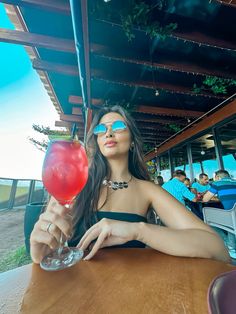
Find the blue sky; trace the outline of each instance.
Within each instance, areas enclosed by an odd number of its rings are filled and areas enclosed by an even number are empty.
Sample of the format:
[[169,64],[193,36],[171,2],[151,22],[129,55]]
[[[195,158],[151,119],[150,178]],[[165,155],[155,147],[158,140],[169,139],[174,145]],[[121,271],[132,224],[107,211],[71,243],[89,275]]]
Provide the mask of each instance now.
[[[1,73],[0,78],[0,143],[1,147],[0,162],[0,177],[41,179],[41,170],[44,154],[38,150],[29,142],[28,137],[34,137],[40,139],[40,135],[34,132],[32,128],[32,124],[37,124],[47,126],[54,127],[55,120],[59,120],[58,115],[36,71],[32,69],[31,62],[28,55],[22,46],[0,42],[0,69]],[[6,14],[3,4],[0,3],[0,28],[14,29],[13,25],[9,20]]]

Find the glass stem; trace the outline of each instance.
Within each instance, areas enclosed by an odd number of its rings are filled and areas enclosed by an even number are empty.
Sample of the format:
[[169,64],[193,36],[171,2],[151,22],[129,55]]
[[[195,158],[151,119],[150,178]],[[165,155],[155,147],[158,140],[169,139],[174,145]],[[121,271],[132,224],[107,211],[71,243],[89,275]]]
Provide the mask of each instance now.
[[58,255],[60,256],[62,254],[63,250],[66,246],[67,249],[68,245],[68,241],[64,238],[62,231],[61,233],[60,240],[58,251]]
[[[61,231],[59,246],[58,251],[57,251],[59,256],[61,256],[62,253],[64,248],[66,248],[64,247],[68,248],[68,243],[67,239],[63,236],[63,234]],[[68,210],[70,206],[69,204],[65,204],[67,205],[64,205]]]

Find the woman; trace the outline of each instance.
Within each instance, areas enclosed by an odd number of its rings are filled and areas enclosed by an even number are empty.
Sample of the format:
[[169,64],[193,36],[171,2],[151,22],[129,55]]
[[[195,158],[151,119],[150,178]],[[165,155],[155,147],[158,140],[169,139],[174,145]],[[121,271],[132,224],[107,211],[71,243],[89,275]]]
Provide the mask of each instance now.
[[[130,116],[119,105],[111,108],[104,108],[95,116],[87,138],[87,149],[89,160],[89,179],[84,189],[77,198],[72,211],[73,217],[73,223],[64,207],[60,205],[52,197],[46,210],[40,217],[31,234],[31,255],[34,262],[39,263],[45,255],[58,246],[61,231],[69,238],[73,227],[73,234],[70,244],[77,245],[84,250],[94,245],[89,253],[84,260],[92,258],[101,247],[123,245],[133,247],[148,246],[165,253],[178,256],[186,256],[212,258],[229,262],[229,257],[223,243],[214,231],[191,213],[180,203],[167,192],[160,187],[149,181],[142,155],[142,145],[139,132]],[[166,227],[148,224],[145,219],[149,208],[153,208]]]

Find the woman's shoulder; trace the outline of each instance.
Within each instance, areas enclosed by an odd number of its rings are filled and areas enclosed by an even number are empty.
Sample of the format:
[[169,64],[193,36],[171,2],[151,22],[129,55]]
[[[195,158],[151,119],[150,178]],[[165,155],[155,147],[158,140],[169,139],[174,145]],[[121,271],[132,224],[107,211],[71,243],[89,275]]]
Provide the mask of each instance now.
[[146,192],[147,191],[153,190],[157,191],[162,188],[161,187],[150,180],[146,180],[134,178],[135,180],[135,182],[139,188]]

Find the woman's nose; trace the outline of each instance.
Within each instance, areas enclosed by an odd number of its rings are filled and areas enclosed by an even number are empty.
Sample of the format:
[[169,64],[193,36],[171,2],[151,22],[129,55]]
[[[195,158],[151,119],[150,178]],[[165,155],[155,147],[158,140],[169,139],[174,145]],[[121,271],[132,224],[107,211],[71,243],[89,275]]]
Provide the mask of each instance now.
[[111,127],[110,125],[107,129],[106,135],[107,139],[109,137],[113,137],[113,132]]

